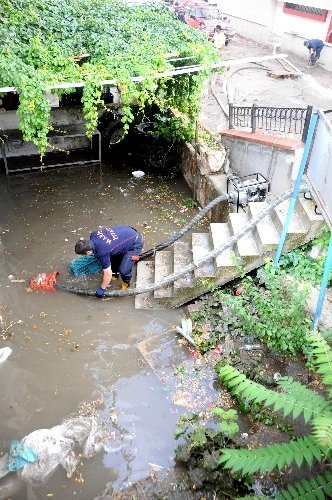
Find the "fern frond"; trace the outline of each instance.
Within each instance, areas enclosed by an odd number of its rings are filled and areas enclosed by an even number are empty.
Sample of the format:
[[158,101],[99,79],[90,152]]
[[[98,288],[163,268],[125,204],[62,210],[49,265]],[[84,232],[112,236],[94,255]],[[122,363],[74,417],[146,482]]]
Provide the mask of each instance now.
[[[332,351],[330,347],[324,338],[318,333],[314,333],[308,336],[309,349],[309,353],[310,360],[314,366],[317,373],[320,374],[322,381],[325,385],[332,386]],[[329,395],[332,396],[332,389],[329,389]]]
[[332,416],[328,417],[324,417],[318,418],[313,420],[313,435],[319,444],[327,450],[332,450]]
[[[299,403],[301,401],[307,404],[310,403],[313,407],[320,408],[324,414],[330,414],[332,418],[332,406],[330,402],[326,400],[323,396],[318,394],[314,391],[310,389],[298,382],[294,381],[292,377],[281,377],[278,382],[278,386],[282,388],[284,392],[298,400]],[[310,420],[310,417],[307,419],[305,420]]]
[[227,469],[231,469],[236,472],[244,474],[252,474],[258,471],[265,472],[269,472],[276,468],[280,470],[286,465],[289,466],[294,462],[300,467],[304,460],[311,466],[315,458],[318,462],[321,458],[321,448],[312,436],[307,436],[294,441],[281,444],[274,444],[265,447],[250,450],[244,449],[221,449],[220,463]]
[[309,480],[304,480],[296,483],[290,486],[286,489],[281,491],[277,498],[279,500],[292,500],[302,498],[300,499],[313,500],[323,500],[326,498],[332,498],[332,472],[327,471],[325,475],[316,475],[313,479]]
[[[304,400],[298,398],[295,389],[289,394],[282,392],[277,392],[266,388],[260,384],[246,378],[246,376],[230,365],[220,366],[217,369],[220,376],[220,381],[225,384],[232,394],[237,395],[253,403],[263,403],[272,407],[275,412],[283,409],[284,417],[292,413],[294,419],[303,413],[304,418],[307,423],[311,418],[326,417],[324,410],[326,404],[325,400],[318,395],[317,397],[308,398],[306,392],[303,390]],[[287,379],[283,379],[283,383],[287,386],[290,392],[292,382],[286,382]]]

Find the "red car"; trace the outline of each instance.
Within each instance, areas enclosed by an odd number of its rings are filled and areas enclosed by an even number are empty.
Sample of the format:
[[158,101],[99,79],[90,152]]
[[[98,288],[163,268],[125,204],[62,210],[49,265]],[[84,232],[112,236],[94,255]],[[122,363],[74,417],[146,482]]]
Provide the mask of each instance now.
[[204,30],[207,34],[209,39],[211,39],[214,33],[214,30],[217,25],[221,26],[222,30],[225,35],[228,42],[233,38],[235,34],[235,30],[231,26],[227,17],[223,17],[220,13],[216,5],[212,5],[205,2],[197,2],[194,0],[188,0],[184,5],[186,13],[186,21],[189,25],[193,25],[191,16],[194,16],[197,20],[199,29],[199,23],[204,22],[205,26]]

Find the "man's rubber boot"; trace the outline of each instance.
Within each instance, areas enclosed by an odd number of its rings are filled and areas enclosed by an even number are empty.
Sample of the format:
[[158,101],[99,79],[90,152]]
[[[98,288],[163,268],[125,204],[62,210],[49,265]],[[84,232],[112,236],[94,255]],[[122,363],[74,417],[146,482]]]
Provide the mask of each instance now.
[[123,282],[121,284],[121,290],[127,290],[129,288],[130,284],[131,283],[127,283]]
[[113,273],[111,280],[112,281],[117,281],[119,277],[119,274],[115,273]]

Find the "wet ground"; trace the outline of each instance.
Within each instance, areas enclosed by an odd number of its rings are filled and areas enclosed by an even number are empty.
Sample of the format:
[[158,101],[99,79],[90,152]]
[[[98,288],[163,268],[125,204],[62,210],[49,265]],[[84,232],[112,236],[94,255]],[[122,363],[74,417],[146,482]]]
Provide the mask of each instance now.
[[[250,106],[254,103],[258,106],[297,107],[305,108],[309,105],[324,110],[331,108],[332,96],[332,72],[325,70],[323,66],[308,68],[305,51],[302,59],[291,54],[286,59],[304,74],[303,78],[274,78],[268,75],[268,70],[280,72],[286,70],[293,72],[293,68],[286,65],[285,69],[278,61],[271,60],[263,61],[257,64],[245,64],[226,69],[223,74],[216,79],[212,77],[212,90],[210,82],[206,87],[202,100],[200,117],[204,124],[212,131],[218,131],[228,128],[228,120],[214,96],[213,91],[227,111],[229,101],[238,106]],[[247,38],[237,35],[223,51],[222,60],[232,60],[250,57],[262,57],[273,54],[273,47],[261,45]]]
[[[135,310],[133,298],[106,300],[84,297],[59,291],[55,293],[27,292],[27,280],[39,272],[60,271],[59,281],[68,279],[68,263],[75,257],[74,248],[76,241],[101,225],[129,224],[141,231],[145,238],[145,250],[163,241],[195,215],[196,209],[187,207],[183,200],[191,199],[191,194],[181,177],[164,179],[160,176],[145,175],[143,179],[134,179],[130,170],[124,171],[123,166],[106,164],[101,167],[86,167],[12,175],[9,187],[3,174],[0,179],[1,247],[1,312],[0,348],[10,346],[13,351],[10,357],[0,365],[1,453],[7,452],[11,439],[19,439],[36,429],[52,427],[71,415],[96,415],[108,433],[107,451],[82,462],[72,479],[67,478],[64,470],[59,468],[43,487],[27,490],[25,484],[18,483],[15,472],[0,482],[0,499],[22,500],[26,498],[42,499],[46,497],[92,499],[104,491],[106,483],[117,488],[147,476],[156,465],[164,468],[173,464],[175,443],[173,435],[176,423],[183,408],[173,404],[166,389],[143,358],[136,345],[147,337],[165,332],[181,322],[182,310]],[[92,281],[97,288],[99,280],[94,277]]]

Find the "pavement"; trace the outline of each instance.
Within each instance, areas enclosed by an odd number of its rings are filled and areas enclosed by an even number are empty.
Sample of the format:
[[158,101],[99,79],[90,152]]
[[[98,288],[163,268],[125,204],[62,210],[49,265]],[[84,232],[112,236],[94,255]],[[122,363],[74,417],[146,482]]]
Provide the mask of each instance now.
[[[296,69],[275,60],[262,61],[256,64],[250,63],[225,69],[221,75],[214,73],[207,84],[202,96],[200,116],[201,122],[212,131],[217,132],[228,127],[228,121],[222,108],[228,110],[228,101],[236,105],[250,106],[254,103],[258,106],[295,107],[306,107],[311,104],[315,109],[332,109],[332,72],[326,71],[322,65],[307,69],[307,55],[304,50],[303,60],[291,54],[285,59],[296,67]],[[252,57],[262,57],[273,54],[273,47],[261,45],[251,40],[237,35],[228,46],[224,47],[223,60],[231,60]],[[268,76],[270,72],[284,72],[286,68],[295,74],[294,78],[275,78]],[[332,113],[327,116],[332,118]]]

